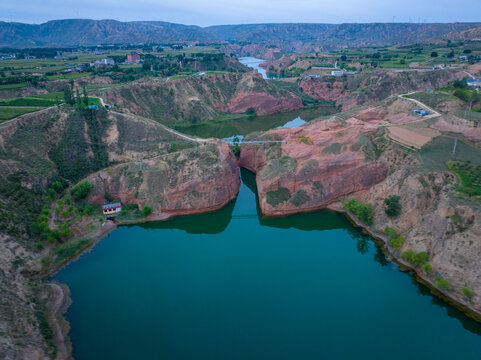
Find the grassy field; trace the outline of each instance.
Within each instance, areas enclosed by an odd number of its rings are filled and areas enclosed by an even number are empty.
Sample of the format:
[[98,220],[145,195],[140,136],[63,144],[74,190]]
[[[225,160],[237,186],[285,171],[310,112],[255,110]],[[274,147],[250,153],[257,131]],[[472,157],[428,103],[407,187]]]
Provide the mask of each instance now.
[[458,187],[458,191],[463,192],[470,196],[477,196],[481,195],[481,165],[473,164],[469,162],[463,162],[457,161],[455,162],[447,162],[447,166],[454,172],[458,175],[458,176],[462,185]]
[[0,90],[6,90],[17,89],[21,88],[26,87],[30,84],[27,83],[21,83],[17,84],[6,84],[0,85]]
[[40,110],[39,108],[27,107],[0,107],[0,123],[4,121],[9,120],[18,116],[28,113]]
[[480,122],[481,120],[481,112],[459,110],[454,112],[455,115],[461,118],[465,118],[467,120]]
[[48,81],[49,80],[68,79],[76,79],[89,76],[93,74],[91,72],[87,72],[85,73],[68,73],[56,75],[47,76]]
[[451,94],[443,92],[436,91],[432,91],[428,92],[424,91],[425,92],[418,92],[410,95],[406,95],[405,98],[411,98],[420,101],[425,104],[431,107],[436,107],[440,104],[444,102],[451,101],[456,101],[459,99]]
[[460,139],[457,142],[455,154],[453,151],[455,139],[444,136],[439,136],[428,143],[420,150],[416,154],[421,163],[420,170],[423,171],[442,171],[448,169],[446,165],[447,161],[470,161],[471,163],[481,165],[481,149],[472,146]]
[[51,106],[56,104],[56,101],[51,99],[28,97],[23,97],[25,98],[20,98],[8,99],[1,101],[0,102],[0,107],[9,106],[35,106],[46,107]]

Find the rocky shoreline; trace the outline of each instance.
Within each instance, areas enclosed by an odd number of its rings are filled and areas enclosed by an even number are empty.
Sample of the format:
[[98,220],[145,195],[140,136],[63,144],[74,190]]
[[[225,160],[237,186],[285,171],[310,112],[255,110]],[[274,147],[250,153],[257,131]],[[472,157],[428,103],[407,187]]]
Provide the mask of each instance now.
[[380,241],[383,245],[383,249],[384,254],[389,256],[389,261],[393,262],[399,265],[401,271],[411,271],[415,276],[416,281],[426,286],[430,290],[432,294],[440,298],[456,308],[469,317],[481,323],[481,311],[475,308],[463,299],[456,295],[440,289],[435,286],[434,281],[426,276],[425,274],[413,265],[397,256],[395,250],[390,246],[388,236],[385,235],[374,230],[367,226],[357,219],[355,215],[343,208],[339,202],[328,207],[329,210],[344,214],[349,221],[354,225],[362,229],[366,233],[374,239]]

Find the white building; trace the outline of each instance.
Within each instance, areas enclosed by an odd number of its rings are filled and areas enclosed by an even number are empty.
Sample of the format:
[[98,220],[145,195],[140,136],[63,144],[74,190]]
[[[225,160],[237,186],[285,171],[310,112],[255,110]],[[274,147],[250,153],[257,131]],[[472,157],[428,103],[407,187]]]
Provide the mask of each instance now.
[[102,67],[111,66],[115,65],[115,63],[113,59],[100,59],[102,60],[98,60],[92,63],[90,63],[90,66],[95,67]]

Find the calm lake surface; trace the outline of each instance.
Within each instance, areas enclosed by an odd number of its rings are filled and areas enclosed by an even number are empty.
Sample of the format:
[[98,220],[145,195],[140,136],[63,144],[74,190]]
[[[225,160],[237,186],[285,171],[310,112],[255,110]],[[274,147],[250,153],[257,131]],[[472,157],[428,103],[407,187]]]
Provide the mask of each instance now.
[[[336,108],[331,106],[317,106],[308,108],[289,111],[269,115],[255,116],[247,116],[236,119],[217,121],[212,121],[174,128],[179,131],[186,134],[207,138],[211,137],[224,138],[239,135],[244,135],[258,131],[265,131],[273,128],[286,126],[287,127],[294,127],[302,125],[297,119],[301,118],[303,123],[322,116],[327,116],[336,112]],[[295,120],[293,125],[288,124]]]
[[73,303],[65,316],[70,323],[74,357],[78,360],[109,359],[337,359],[481,359],[481,326],[444,302],[430,295],[428,289],[416,283],[409,274],[400,272],[395,264],[388,263],[370,238],[354,227],[341,215],[326,211],[272,219],[263,219],[257,206],[254,175],[242,169],[243,182],[237,200],[215,213],[175,218],[165,222],[119,228],[95,246],[93,250],[59,272],[54,279],[70,286]]

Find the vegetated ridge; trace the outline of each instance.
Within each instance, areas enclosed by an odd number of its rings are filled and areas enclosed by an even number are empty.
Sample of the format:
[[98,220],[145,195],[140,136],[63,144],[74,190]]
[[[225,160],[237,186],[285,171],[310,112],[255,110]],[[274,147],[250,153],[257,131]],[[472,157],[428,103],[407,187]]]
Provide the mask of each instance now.
[[276,45],[284,51],[299,51],[308,47],[327,50],[351,46],[387,45],[408,42],[416,42],[446,34],[450,32],[463,30],[477,25],[472,23],[424,24],[402,23],[335,24],[257,24],[212,26],[204,28],[157,21],[146,21],[124,22],[112,20],[68,19],[66,20],[54,20],[38,25],[29,24],[0,22],[0,46],[27,46],[68,45],[88,45],[122,43],[142,44],[147,43],[212,42],[226,41],[248,43]]

